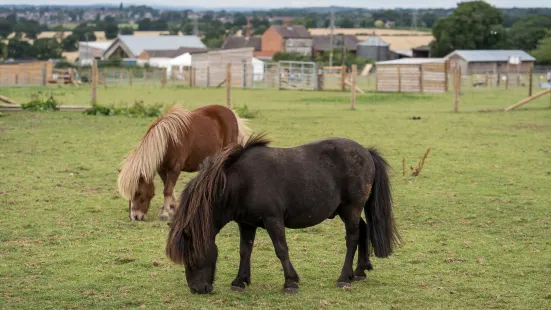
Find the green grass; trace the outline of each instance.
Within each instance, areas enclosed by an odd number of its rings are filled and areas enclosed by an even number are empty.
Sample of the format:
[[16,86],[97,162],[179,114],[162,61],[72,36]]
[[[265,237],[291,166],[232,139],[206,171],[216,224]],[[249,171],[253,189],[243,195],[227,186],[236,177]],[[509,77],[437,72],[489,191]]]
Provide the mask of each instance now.
[[[252,285],[243,293],[232,292],[229,285],[237,273],[239,240],[235,223],[228,225],[217,238],[220,254],[214,294],[206,296],[190,295],[182,266],[173,265],[163,254],[168,227],[157,219],[162,199],[161,179],[156,178],[157,192],[146,222],[134,223],[128,220],[127,204],[116,191],[117,168],[124,157],[133,148],[154,118],[105,117],[62,112],[24,112],[4,113],[0,120],[0,308],[12,309],[119,308],[158,308],[335,309],[489,309],[547,309],[551,307],[551,214],[551,125],[549,97],[541,98],[513,112],[482,113],[477,111],[502,109],[526,95],[525,90],[513,89],[509,91],[473,90],[462,95],[459,114],[452,113],[452,95],[368,94],[358,96],[356,112],[349,110],[348,94],[334,92],[233,90],[233,104],[261,112],[248,123],[254,130],[267,132],[277,146],[293,146],[329,136],[341,136],[354,139],[365,145],[376,145],[391,164],[396,219],[405,242],[390,259],[372,258],[375,268],[366,281],[354,283],[351,290],[338,290],[335,285],[343,263],[345,247],[343,225],[339,218],[308,229],[287,231],[291,259],[301,278],[299,295],[282,296],[283,274],[266,231],[258,232],[252,259]],[[208,104],[224,104],[225,89],[202,89],[138,87],[102,88],[98,91],[99,104],[129,105],[138,100],[166,105],[176,103],[192,108]],[[48,88],[61,104],[89,105],[89,88]],[[402,158],[406,157],[407,167],[415,165],[429,146],[433,148],[419,177],[402,176]],[[1,94],[23,103],[40,89],[4,88]],[[177,187],[179,192],[193,174],[182,174]],[[420,116],[422,120],[411,120],[411,116]]]

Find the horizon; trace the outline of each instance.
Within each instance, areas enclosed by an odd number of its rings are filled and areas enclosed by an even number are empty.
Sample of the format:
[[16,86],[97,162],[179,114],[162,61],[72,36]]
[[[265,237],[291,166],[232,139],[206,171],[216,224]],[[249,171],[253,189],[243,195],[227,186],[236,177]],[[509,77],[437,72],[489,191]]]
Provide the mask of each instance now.
[[[379,9],[452,9],[456,7],[459,2],[464,2],[461,0],[427,0],[412,6],[411,1],[405,0],[387,0],[383,4],[375,5],[364,5],[368,1],[360,0],[348,0],[347,5],[343,5],[333,0],[284,0],[276,2],[281,5],[275,6],[271,5],[274,1],[260,0],[256,1],[255,7],[250,7],[247,0],[238,0],[232,1],[233,5],[225,5],[227,2],[220,0],[205,0],[201,2],[205,5],[188,5],[176,0],[165,0],[162,5],[151,1],[134,1],[128,2],[122,1],[118,1],[114,4],[91,0],[73,0],[71,4],[67,4],[65,0],[37,0],[32,3],[22,3],[18,4],[8,1],[0,0],[0,7],[10,7],[23,6],[36,7],[45,6],[68,7],[91,6],[116,7],[122,2],[124,6],[149,6],[155,8],[161,8],[203,10],[240,10],[244,11],[257,10],[292,9],[323,8],[336,7],[341,8],[378,10]],[[488,3],[501,9],[508,9],[517,8],[521,9],[536,8],[551,8],[551,1],[541,0],[526,0],[519,4],[517,0],[489,0]]]

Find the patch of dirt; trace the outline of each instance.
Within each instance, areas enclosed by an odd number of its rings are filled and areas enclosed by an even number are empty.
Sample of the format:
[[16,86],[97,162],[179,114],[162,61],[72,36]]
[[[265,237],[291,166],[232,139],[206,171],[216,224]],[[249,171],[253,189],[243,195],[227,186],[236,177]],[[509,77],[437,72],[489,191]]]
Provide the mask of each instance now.
[[523,124],[518,124],[513,126],[514,129],[521,129],[540,130],[547,130],[551,129],[551,125],[542,125],[527,123],[521,123]]
[[3,242],[2,245],[7,247],[8,246],[24,247],[29,246],[33,246],[41,243],[41,242],[37,240],[28,239],[24,239],[22,240],[12,240]]

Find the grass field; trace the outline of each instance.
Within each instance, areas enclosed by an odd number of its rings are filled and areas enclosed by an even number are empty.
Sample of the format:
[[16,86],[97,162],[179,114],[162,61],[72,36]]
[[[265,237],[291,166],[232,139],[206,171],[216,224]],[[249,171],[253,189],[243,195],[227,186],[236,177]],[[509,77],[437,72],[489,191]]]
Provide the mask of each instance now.
[[[161,200],[161,181],[157,178],[157,193],[146,221],[134,223],[128,220],[127,204],[117,192],[116,181],[118,164],[135,145],[153,119],[118,117],[86,116],[80,113],[43,113],[25,112],[3,113],[0,123],[0,309],[80,309],[161,308],[328,309],[549,309],[551,305],[551,151],[551,111],[548,97],[539,99],[514,112],[482,113],[478,110],[502,109],[526,95],[524,90],[507,91],[472,91],[461,97],[460,114],[452,113],[452,95],[391,95],[370,93],[359,97],[356,111],[348,111],[348,95],[336,92],[312,92],[233,90],[233,103],[261,111],[261,116],[248,122],[253,130],[267,132],[277,146],[291,146],[330,136],[353,138],[364,145],[376,145],[391,165],[396,218],[404,243],[390,259],[372,259],[375,269],[365,281],[354,283],[352,289],[342,290],[335,287],[344,259],[345,244],[343,223],[337,218],[308,229],[287,231],[291,259],[301,278],[299,295],[289,296],[282,295],[283,272],[266,232],[259,230],[252,257],[252,284],[243,294],[230,291],[230,284],[237,272],[239,240],[236,224],[227,225],[217,239],[220,253],[214,293],[206,296],[191,295],[186,284],[183,267],[172,264],[163,254],[168,227],[157,219]],[[102,104],[126,105],[140,99],[147,103],[182,104],[189,108],[210,104],[224,104],[224,89],[144,88],[101,88],[97,95]],[[89,89],[53,88],[46,91],[64,104],[89,104]],[[407,167],[415,165],[429,146],[433,148],[419,177],[402,176],[402,158],[406,157]],[[23,103],[40,89],[0,89],[1,94]],[[183,174],[176,190],[181,190],[192,174]],[[411,120],[411,116],[420,116],[422,120]]]

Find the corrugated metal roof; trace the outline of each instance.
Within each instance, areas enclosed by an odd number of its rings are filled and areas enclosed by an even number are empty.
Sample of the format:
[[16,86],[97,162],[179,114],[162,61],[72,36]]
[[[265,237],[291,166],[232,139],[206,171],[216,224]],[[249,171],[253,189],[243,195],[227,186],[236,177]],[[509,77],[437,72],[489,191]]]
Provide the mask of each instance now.
[[261,49],[261,37],[257,36],[248,37],[234,36],[229,36],[225,41],[222,46],[222,49],[230,49],[246,47],[254,47],[255,51],[260,51]]
[[105,50],[112,44],[112,41],[99,42],[95,41],[85,42],[81,41],[80,43],[79,41],[79,46],[88,47]]
[[[323,51],[330,50],[331,46],[330,41],[331,43],[330,35],[317,35],[312,37],[313,39],[313,47],[315,51]],[[346,49],[354,51],[357,47],[358,41],[355,35],[344,35],[344,40]],[[341,35],[334,35],[333,42],[334,48],[338,48],[342,45],[340,42],[342,38]]]
[[510,56],[519,56],[522,61],[535,61],[535,58],[525,52],[521,50],[457,50],[445,57],[447,59],[453,55],[457,55],[464,59],[468,62],[507,62]]
[[144,36],[120,35],[118,38],[130,51],[136,58],[143,50],[176,50],[182,47],[191,48],[198,48],[205,49],[207,48],[201,40],[196,36],[190,35],[180,36],[176,35]]
[[380,37],[376,36],[371,36],[367,39],[359,43],[358,44],[358,45],[363,46],[388,46],[388,43],[381,39]]
[[428,63],[443,63],[446,61],[442,58],[404,58],[400,59],[377,62],[376,65],[416,65]]

